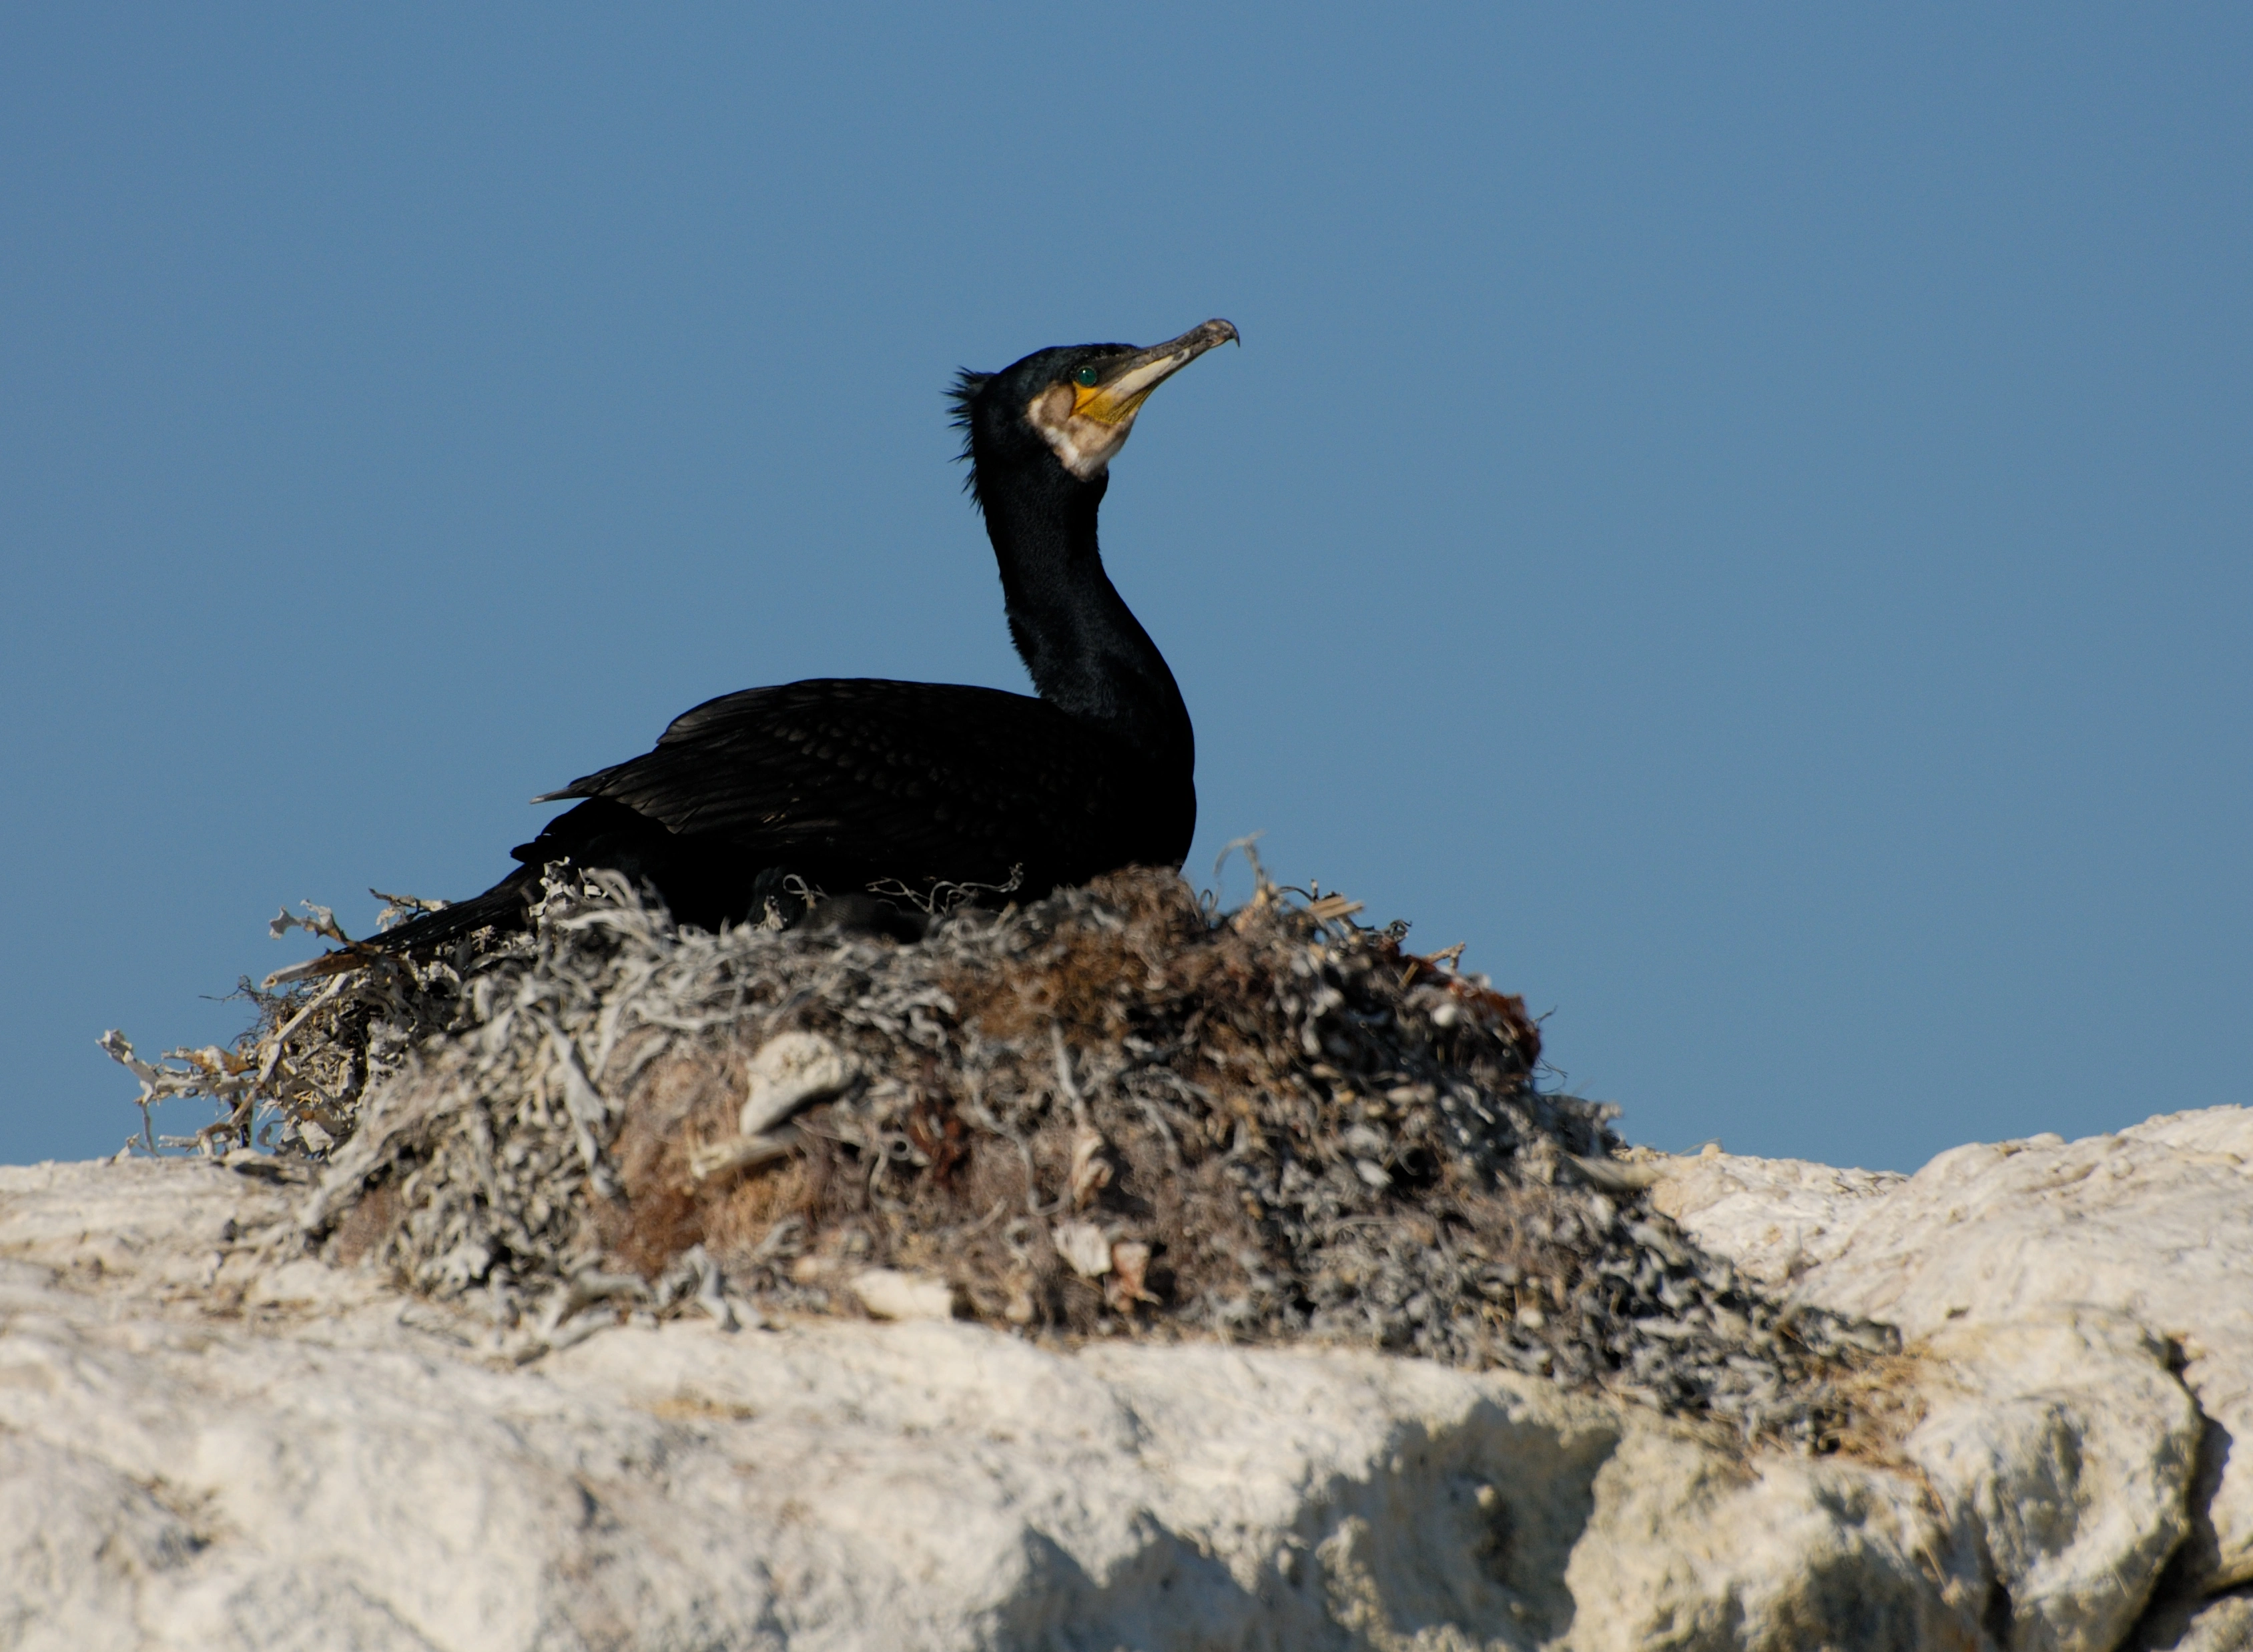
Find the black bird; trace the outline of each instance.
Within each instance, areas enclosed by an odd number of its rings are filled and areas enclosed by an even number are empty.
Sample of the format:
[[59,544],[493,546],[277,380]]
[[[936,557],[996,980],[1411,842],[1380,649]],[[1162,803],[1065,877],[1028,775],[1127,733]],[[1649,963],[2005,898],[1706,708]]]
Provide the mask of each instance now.
[[481,896],[415,918],[332,958],[342,968],[373,951],[424,951],[485,927],[520,927],[548,862],[612,869],[654,890],[679,923],[707,928],[798,910],[790,886],[864,900],[870,885],[896,882],[922,895],[944,883],[1030,898],[1130,864],[1179,868],[1190,845],[1196,814],[1192,722],[1168,666],[1106,575],[1096,530],[1109,469],[1147,396],[1168,376],[1238,331],[1218,318],[1154,347],[1096,345],[1043,349],[995,374],[961,372],[952,394],[969,477],[997,559],[1010,631],[1038,697],[973,687],[871,680],[813,680],[725,694],[678,716],[649,752],[534,800],[584,799],[512,853],[521,866]]

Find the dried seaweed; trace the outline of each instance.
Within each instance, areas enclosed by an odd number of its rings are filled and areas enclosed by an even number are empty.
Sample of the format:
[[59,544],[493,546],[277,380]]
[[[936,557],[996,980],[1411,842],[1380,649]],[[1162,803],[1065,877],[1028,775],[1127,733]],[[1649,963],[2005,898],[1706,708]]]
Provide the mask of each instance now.
[[[434,1035],[462,1029],[472,1014],[463,992],[465,975],[530,950],[527,937],[486,935],[478,947],[458,946],[448,958],[420,962],[388,958],[370,967],[308,981],[309,965],[278,972],[260,984],[241,979],[236,994],[254,1006],[255,1022],[233,1047],[175,1048],[154,1063],[141,1059],[120,1030],[109,1029],[97,1042],[139,1081],[143,1129],[124,1151],[191,1150],[209,1154],[255,1147],[319,1157],[353,1133],[361,1102],[373,1086],[400,1070],[412,1049]],[[220,1115],[187,1136],[156,1134],[153,1107],[181,1098],[217,1103]],[[282,911],[268,925],[276,939],[296,928],[344,944],[349,940],[330,909],[305,903],[303,917]],[[387,903],[379,917],[379,928],[439,903],[378,893]],[[555,889],[578,899],[584,886],[559,867]]]
[[179,1081],[220,1099],[222,1142],[264,1130],[278,1150],[319,1161],[303,1233],[337,1259],[369,1261],[429,1295],[483,1305],[506,1346],[527,1356],[633,1313],[953,1313],[1038,1336],[1217,1337],[1393,1349],[1472,1367],[1503,1365],[1826,1451],[1852,1427],[1846,1392],[1891,1333],[1771,1301],[1702,1252],[1649,1204],[1602,1106],[1538,1085],[1538,1035],[1518,1000],[1401,944],[1404,930],[1358,926],[1350,902],[1294,898],[1263,881],[1246,907],[1220,915],[1170,874],[1126,872],[1019,909],[944,913],[914,945],[808,927],[683,932],[617,882],[555,869],[531,931],[423,964],[396,961],[259,996],[260,1028]]

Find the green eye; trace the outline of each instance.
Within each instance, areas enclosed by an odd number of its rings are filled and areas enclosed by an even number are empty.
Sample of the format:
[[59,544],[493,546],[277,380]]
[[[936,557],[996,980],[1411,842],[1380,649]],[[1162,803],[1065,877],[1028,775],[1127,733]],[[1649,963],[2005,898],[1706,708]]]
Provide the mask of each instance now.
[[1078,370],[1074,376],[1074,381],[1082,387],[1093,387],[1097,383],[1100,376],[1098,370],[1092,366],[1086,366]]

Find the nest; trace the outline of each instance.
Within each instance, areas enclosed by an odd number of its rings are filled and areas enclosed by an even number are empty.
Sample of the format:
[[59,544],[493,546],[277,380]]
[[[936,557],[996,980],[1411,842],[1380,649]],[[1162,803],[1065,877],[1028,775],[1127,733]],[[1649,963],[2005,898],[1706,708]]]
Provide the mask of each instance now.
[[1535,1373],[1823,1452],[1846,1434],[1855,1374],[1892,1349],[1890,1332],[1765,1299],[1649,1206],[1602,1106],[1538,1085],[1538,1034],[1518,1000],[1401,944],[1406,927],[1364,928],[1342,898],[1293,899],[1264,881],[1246,907],[1221,915],[1171,874],[1128,871],[1005,913],[942,912],[914,944],[814,928],[681,931],[617,882],[555,870],[530,933],[256,994],[261,1024],[238,1048],[141,1072],[144,1097],[201,1088],[226,1110],[199,1145],[248,1147],[253,1130],[317,1175],[301,1216],[305,1239],[339,1261],[373,1263],[421,1293],[482,1308],[499,1341],[526,1358],[633,1314],[707,1311],[725,1324],[786,1314],[951,1314],[1044,1338],[1203,1336],[1371,1348]]

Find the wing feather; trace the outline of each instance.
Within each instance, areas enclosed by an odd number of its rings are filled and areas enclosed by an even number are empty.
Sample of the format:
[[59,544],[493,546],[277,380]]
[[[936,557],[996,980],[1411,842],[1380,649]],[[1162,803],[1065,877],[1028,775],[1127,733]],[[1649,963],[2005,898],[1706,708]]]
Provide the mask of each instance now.
[[576,780],[559,796],[609,798],[685,836],[724,840],[755,855],[897,864],[896,876],[963,876],[966,867],[998,879],[1018,863],[1036,875],[1104,861],[1135,763],[1118,743],[1035,698],[993,689],[872,680],[816,680],[736,693],[705,702],[676,717],[650,753]]

